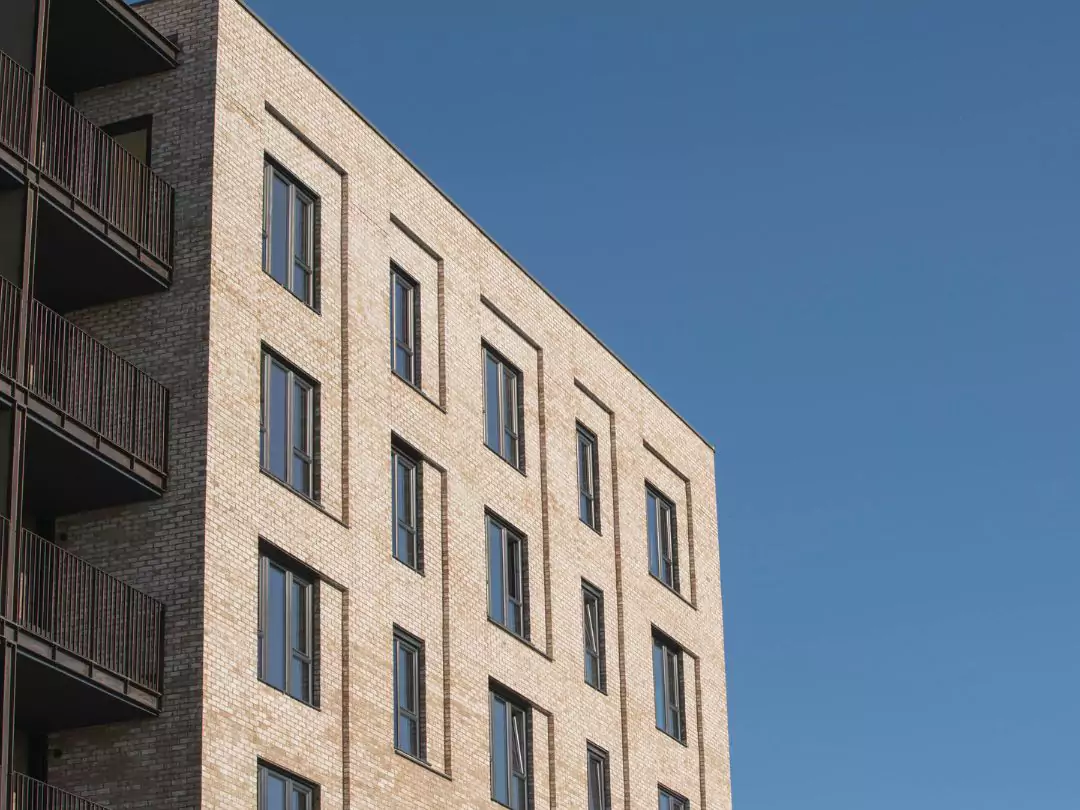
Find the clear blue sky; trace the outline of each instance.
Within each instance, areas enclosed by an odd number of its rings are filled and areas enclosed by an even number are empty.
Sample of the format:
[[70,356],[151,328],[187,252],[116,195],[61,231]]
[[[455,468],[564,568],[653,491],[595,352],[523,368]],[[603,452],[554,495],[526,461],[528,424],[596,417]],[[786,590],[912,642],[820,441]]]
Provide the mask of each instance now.
[[1075,810],[1080,804],[1080,232],[1080,3],[954,0],[682,3],[482,3],[253,0],[254,7],[419,165],[716,445],[736,810]]

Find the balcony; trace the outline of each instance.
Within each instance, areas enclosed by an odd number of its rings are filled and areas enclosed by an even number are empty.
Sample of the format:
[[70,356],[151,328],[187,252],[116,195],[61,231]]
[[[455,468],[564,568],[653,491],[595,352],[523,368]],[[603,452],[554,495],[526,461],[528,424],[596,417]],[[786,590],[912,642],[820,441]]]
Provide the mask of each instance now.
[[[16,372],[20,292],[8,281],[0,279],[0,393],[15,402],[24,402],[29,412],[23,508],[42,516],[57,516],[158,497],[164,488],[167,466],[169,393],[166,388],[64,318],[35,300],[29,300],[25,376]],[[57,481],[71,482],[69,486],[56,486]]]
[[107,810],[103,806],[17,772],[11,772],[11,789],[12,797],[11,810]]
[[50,88],[44,88],[40,117],[40,150],[34,163],[30,159],[29,141],[32,75],[7,55],[0,52],[0,162],[7,168],[7,188],[31,178],[39,182],[46,204],[39,211],[36,288],[38,297],[62,312],[163,289],[171,282],[174,192],[171,186]]
[[[41,537],[23,529],[17,541],[14,608],[6,633],[18,645],[16,721],[20,726],[40,732],[132,719],[161,710],[164,607],[157,601]],[[8,534],[6,519],[0,526]]]

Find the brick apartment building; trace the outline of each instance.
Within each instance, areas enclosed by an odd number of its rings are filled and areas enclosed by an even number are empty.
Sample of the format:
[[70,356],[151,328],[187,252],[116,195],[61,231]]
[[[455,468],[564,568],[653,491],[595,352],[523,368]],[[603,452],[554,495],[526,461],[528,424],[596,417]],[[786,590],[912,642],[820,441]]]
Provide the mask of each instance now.
[[731,808],[713,449],[238,0],[3,0],[0,10],[0,470],[3,481],[3,656],[0,806],[23,810],[118,808],[583,808]]

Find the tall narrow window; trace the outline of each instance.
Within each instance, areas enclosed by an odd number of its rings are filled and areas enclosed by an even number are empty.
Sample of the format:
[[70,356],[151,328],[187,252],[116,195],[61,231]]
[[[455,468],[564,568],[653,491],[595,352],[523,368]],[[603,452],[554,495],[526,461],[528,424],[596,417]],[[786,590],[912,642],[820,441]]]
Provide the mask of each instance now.
[[609,810],[611,804],[610,795],[609,758],[607,752],[597,746],[590,743],[587,746],[587,764],[588,806],[589,810]]
[[599,502],[597,440],[595,434],[579,424],[577,428],[577,453],[579,488],[579,516],[581,521],[595,530],[600,532]]
[[278,358],[263,351],[261,442],[260,461],[262,468],[306,497],[318,500],[315,482],[317,471],[314,464],[316,428],[315,419],[316,386]]
[[601,591],[583,581],[582,588],[583,608],[584,672],[585,682],[603,692],[606,687],[606,675],[603,620],[603,595]]
[[422,519],[421,502],[422,470],[419,460],[395,446],[392,452],[393,490],[392,495],[393,521],[393,555],[397,560],[418,571],[422,571]]
[[313,590],[312,579],[263,554],[260,559],[258,658],[259,678],[265,683],[306,703],[313,703],[312,644],[314,625]]
[[658,810],[690,810],[690,805],[687,799],[660,786],[659,791]]
[[258,810],[314,810],[314,799],[315,789],[311,784],[264,765],[260,765],[258,783]]
[[396,628],[394,638],[394,673],[395,719],[394,742],[397,749],[422,761],[426,755],[423,703],[424,697],[424,667],[422,642]]
[[683,652],[676,644],[664,636],[654,633],[653,640],[653,659],[656,725],[661,730],[681,742],[685,742],[685,717],[683,695]]
[[492,799],[497,802],[514,810],[529,810],[529,767],[531,760],[531,748],[528,731],[528,709],[494,691],[490,693],[491,711],[491,727],[490,731]]
[[489,348],[484,347],[484,373],[485,443],[508,462],[519,469],[524,470],[524,447],[521,438],[521,422],[523,385],[521,373]]
[[307,305],[314,307],[314,292],[315,196],[302,189],[286,172],[268,162],[265,169],[263,240],[263,269],[273,278]]
[[486,518],[488,561],[489,616],[496,622],[518,636],[529,639],[528,629],[526,549],[524,538],[489,514]]
[[396,266],[392,264],[391,279],[392,369],[398,376],[415,386],[420,387],[419,338],[419,286]]
[[675,516],[674,506],[671,502],[651,488],[647,488],[647,523],[650,573],[674,590],[679,591],[679,579]]

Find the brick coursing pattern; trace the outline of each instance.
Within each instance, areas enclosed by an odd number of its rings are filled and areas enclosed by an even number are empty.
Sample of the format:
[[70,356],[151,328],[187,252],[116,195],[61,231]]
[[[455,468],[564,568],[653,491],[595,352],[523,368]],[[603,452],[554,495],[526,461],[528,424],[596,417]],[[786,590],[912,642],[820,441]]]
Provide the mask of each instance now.
[[[320,808],[489,807],[488,684],[492,678],[534,702],[535,807],[586,807],[586,740],[609,751],[613,807],[652,807],[661,782],[715,810],[730,809],[729,754],[713,451],[281,43],[236,0],[155,0],[137,8],[166,35],[179,34],[183,64],[174,72],[86,94],[77,103],[98,122],[154,113],[154,166],[177,187],[178,226],[173,290],[73,316],[95,335],[169,386],[173,395],[168,492],[161,501],[65,521],[68,547],[166,602],[168,642],[165,708],[161,718],[54,735],[50,779],[114,808],[255,808],[257,761],[272,763],[320,785]],[[306,706],[256,680],[257,566],[260,536],[304,562],[328,582],[320,591],[319,706]],[[304,500],[259,471],[259,356],[264,342],[320,383],[321,395],[321,504]],[[263,273],[261,263],[263,160],[269,153],[321,197],[320,308],[314,313]],[[530,538],[532,646],[523,644],[487,621],[484,510],[503,515]],[[483,446],[481,342],[486,340],[524,372],[523,429],[530,460],[524,475]],[[425,641],[428,768],[393,752],[391,660],[394,624]],[[423,453],[425,565],[421,575],[391,558],[390,445],[395,434]],[[422,285],[423,393],[390,373],[389,267],[394,260]],[[701,663],[687,670],[685,747],[654,728],[651,640],[654,625],[677,638]],[[687,536],[679,536],[683,599],[649,576],[645,524],[645,480],[654,481],[675,503],[680,534],[694,533],[692,568]],[[583,682],[581,578],[606,594],[607,694]],[[576,422],[597,430],[601,533],[581,524],[577,514]]]

